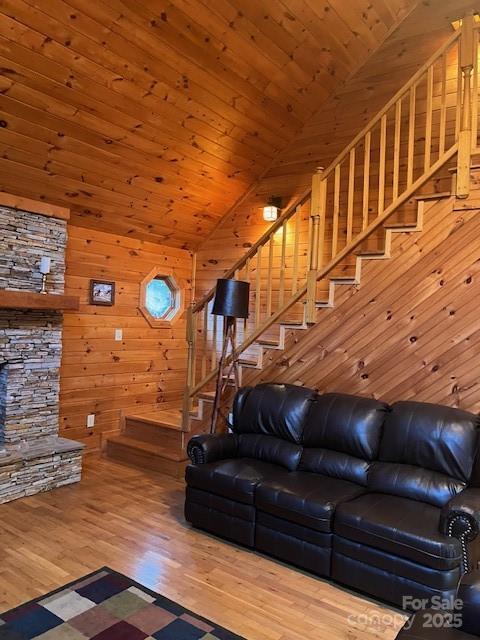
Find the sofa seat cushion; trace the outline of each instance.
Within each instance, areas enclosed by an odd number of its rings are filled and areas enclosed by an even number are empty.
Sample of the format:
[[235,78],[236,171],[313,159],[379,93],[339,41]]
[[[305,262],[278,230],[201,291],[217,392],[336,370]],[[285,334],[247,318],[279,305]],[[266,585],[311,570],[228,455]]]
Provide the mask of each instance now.
[[246,504],[253,504],[255,489],[259,482],[288,475],[288,471],[280,466],[254,459],[246,458],[239,458],[218,461],[199,465],[188,465],[186,471],[186,482],[188,486],[222,496]]
[[435,569],[449,570],[461,565],[461,546],[459,540],[442,535],[439,530],[440,509],[432,505],[405,498],[376,493],[370,493],[339,505],[336,511],[334,526],[334,533],[346,538]]
[[292,472],[279,477],[262,481],[257,488],[255,498],[255,504],[258,509],[276,516],[321,532],[331,532],[331,520],[336,508],[339,503],[355,498],[365,492],[365,488],[352,482],[308,472]]

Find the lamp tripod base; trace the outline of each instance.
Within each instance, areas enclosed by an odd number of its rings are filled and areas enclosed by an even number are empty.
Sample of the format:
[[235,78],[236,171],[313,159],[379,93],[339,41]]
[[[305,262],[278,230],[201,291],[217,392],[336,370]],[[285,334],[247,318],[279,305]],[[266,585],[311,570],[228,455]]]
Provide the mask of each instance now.
[[[221,407],[221,401],[227,387],[233,382],[234,390],[237,392],[240,386],[239,380],[238,357],[236,353],[235,341],[236,335],[236,318],[227,316],[225,318],[222,351],[218,366],[218,370],[216,382],[215,395],[210,428],[210,434],[215,433],[218,420],[220,417],[227,418],[222,414]],[[230,356],[227,355],[230,349]]]

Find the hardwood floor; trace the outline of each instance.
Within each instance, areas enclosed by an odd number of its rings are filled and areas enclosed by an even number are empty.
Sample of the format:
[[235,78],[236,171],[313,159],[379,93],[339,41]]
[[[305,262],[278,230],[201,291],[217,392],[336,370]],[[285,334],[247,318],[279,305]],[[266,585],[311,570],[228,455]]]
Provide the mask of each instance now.
[[0,506],[0,611],[45,593],[104,565],[117,570],[208,618],[251,640],[295,640],[338,639],[359,640],[370,638],[393,639],[404,618],[398,613],[324,581],[250,551],[240,548],[190,528],[183,518],[183,483],[167,476],[137,470],[91,456],[86,459],[84,478],[79,484]]

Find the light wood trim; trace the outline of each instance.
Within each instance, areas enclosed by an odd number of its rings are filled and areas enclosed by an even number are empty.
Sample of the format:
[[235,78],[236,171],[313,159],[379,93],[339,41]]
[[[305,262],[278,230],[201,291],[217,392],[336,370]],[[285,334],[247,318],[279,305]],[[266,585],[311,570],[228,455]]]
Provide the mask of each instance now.
[[350,150],[349,159],[348,191],[347,202],[347,221],[346,238],[347,244],[351,241],[353,232],[353,211],[354,205],[355,183],[355,147]]
[[319,267],[323,266],[325,258],[325,246],[326,220],[326,211],[327,189],[327,180],[323,179],[320,185],[320,222],[319,227],[318,250],[317,254],[318,258],[318,265]]
[[271,316],[272,304],[272,291],[273,287],[272,278],[273,267],[274,239],[274,235],[272,235],[269,244],[268,264],[267,279],[267,290],[266,313],[267,317]]
[[[140,295],[138,308],[152,328],[160,329],[165,328],[170,328],[181,319],[184,311],[185,303],[185,297],[186,281],[175,274],[175,270],[161,265],[153,268],[144,276],[140,284]],[[167,277],[176,291],[177,300],[173,316],[169,318],[159,319],[153,317],[148,310],[146,306],[146,293],[148,285],[157,275],[161,275]]]
[[287,224],[285,221],[281,228],[282,230],[281,255],[280,260],[279,286],[279,307],[283,306],[284,302],[285,288],[285,258],[286,252],[287,230]]
[[28,198],[15,195],[0,191],[0,206],[10,207],[11,208],[39,214],[47,217],[51,217],[68,221],[70,217],[70,209],[56,205],[43,202]]
[[248,258],[245,262],[244,277],[246,282],[250,282],[250,258]]
[[[369,218],[369,203],[370,183],[371,137],[371,133],[370,131],[365,135],[364,146],[363,189],[362,216],[362,231],[368,226]],[[332,257],[337,252],[332,249]]]
[[[295,214],[294,241],[294,258],[293,262],[292,283],[292,294],[296,292],[298,287],[299,252],[300,229],[301,217],[301,207],[297,206]],[[311,230],[309,227],[309,239],[311,236]],[[309,224],[311,223],[311,219],[309,219]]]
[[445,149],[446,127],[446,112],[447,90],[447,58],[445,53],[443,53],[441,61],[441,73],[442,77],[441,84],[441,94],[439,134],[439,154],[442,155]]
[[319,265],[319,255],[321,250],[323,253],[323,242],[321,237],[322,229],[324,230],[325,222],[325,204],[326,182],[323,178],[323,168],[319,167],[312,178],[311,212],[312,226],[311,234],[309,235],[310,245],[310,249],[309,270],[307,276],[307,285],[306,318],[307,322],[313,322],[315,315],[317,272]]
[[213,326],[212,339],[211,362],[211,370],[215,369],[217,365],[217,326],[218,316],[213,314],[213,321],[212,319]]
[[457,93],[455,107],[456,111],[455,126],[455,137],[457,141],[461,126],[462,104],[462,90],[463,86],[462,79],[462,72],[460,60],[460,55],[458,55],[457,66]]
[[255,291],[256,295],[255,306],[255,326],[258,326],[260,323],[261,307],[261,280],[262,258],[262,245],[259,245],[257,252],[256,275],[256,280]]
[[398,197],[399,187],[400,154],[401,130],[402,104],[402,99],[399,99],[395,104],[395,120],[394,143],[393,175],[392,190],[392,199],[394,200]]
[[75,296],[59,294],[41,294],[37,292],[23,291],[15,291],[3,289],[0,292],[0,309],[17,309],[40,310],[74,311],[79,309],[79,298]]
[[409,187],[413,182],[414,157],[415,135],[415,123],[416,101],[416,84],[414,84],[410,87],[409,94],[409,113],[408,136],[407,165],[407,187]]
[[197,269],[197,253],[192,253],[191,285],[190,300],[190,304],[194,304],[195,300],[196,285]]
[[463,70],[469,67],[473,68],[474,62],[474,16],[472,11],[470,14],[464,17],[462,21],[461,37],[460,42],[460,65]]
[[[313,219],[311,215],[309,215],[308,218],[307,242],[306,270],[308,272],[311,263],[312,241]],[[297,249],[298,251],[298,246]]]
[[424,171],[427,171],[430,165],[431,159],[432,126],[433,116],[433,84],[434,76],[433,78],[434,67],[430,66],[427,73],[427,96],[426,113],[425,136],[424,161]]
[[183,397],[182,420],[182,426],[185,431],[189,428],[190,412],[192,404],[192,396],[190,392],[195,383],[196,339],[196,327],[197,315],[193,313],[193,300],[191,304],[187,310],[186,337],[188,345],[187,366],[187,379],[186,392]]
[[471,116],[472,144],[472,149],[476,147],[478,132],[478,102],[479,98],[478,87],[478,75],[479,71],[478,64],[479,34],[478,28],[474,30],[474,54],[473,59],[474,61],[473,74],[472,101]]
[[[334,195],[333,214],[332,237],[331,255],[332,257],[336,254],[338,247],[339,218],[340,206],[340,188],[341,166],[339,163],[335,168],[334,177]],[[371,134],[367,134],[368,136]]]
[[203,310],[203,346],[201,364],[201,377],[204,378],[206,374],[207,368],[207,360],[208,338],[208,304],[206,304]]
[[459,86],[463,85],[461,108],[460,130],[458,140],[457,174],[456,181],[456,195],[460,198],[467,198],[470,192],[470,174],[472,139],[472,73],[474,66],[474,34],[473,30],[474,18],[472,13],[463,19],[461,39],[460,40],[460,57],[461,75],[459,79]]
[[379,177],[378,200],[378,216],[383,212],[385,204],[385,177],[386,155],[387,127],[387,114],[383,114],[381,121],[380,141],[379,158]]

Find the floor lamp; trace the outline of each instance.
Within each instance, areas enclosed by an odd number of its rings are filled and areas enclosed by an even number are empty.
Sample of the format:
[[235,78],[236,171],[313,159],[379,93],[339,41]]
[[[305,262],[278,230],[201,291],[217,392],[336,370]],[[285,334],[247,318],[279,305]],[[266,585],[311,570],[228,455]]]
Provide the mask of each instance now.
[[212,313],[223,317],[223,338],[221,355],[218,365],[214,402],[210,429],[210,433],[215,433],[217,421],[220,414],[221,400],[224,392],[229,383],[233,379],[236,391],[239,387],[238,357],[236,351],[236,318],[248,319],[249,311],[249,282],[230,279],[218,279]]

